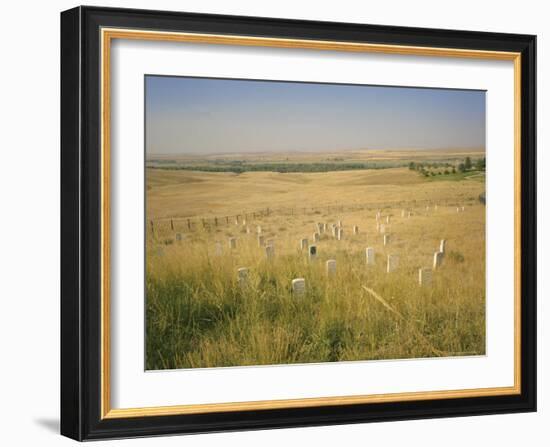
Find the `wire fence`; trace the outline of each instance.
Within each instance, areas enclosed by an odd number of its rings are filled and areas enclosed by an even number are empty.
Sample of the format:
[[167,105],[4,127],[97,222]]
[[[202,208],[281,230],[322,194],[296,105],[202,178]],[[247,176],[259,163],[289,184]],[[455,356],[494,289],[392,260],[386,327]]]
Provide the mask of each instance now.
[[300,216],[345,213],[367,211],[381,211],[398,208],[410,211],[431,206],[450,207],[457,206],[478,201],[485,205],[485,199],[472,197],[462,201],[441,199],[436,203],[432,200],[395,201],[391,202],[373,202],[357,204],[331,204],[309,207],[285,207],[275,208],[267,207],[250,211],[243,211],[239,214],[211,216],[175,217],[165,217],[148,220],[149,231],[153,234],[168,231],[189,232],[202,229],[209,230],[214,228],[232,225],[244,225],[258,221],[262,221],[273,216]]

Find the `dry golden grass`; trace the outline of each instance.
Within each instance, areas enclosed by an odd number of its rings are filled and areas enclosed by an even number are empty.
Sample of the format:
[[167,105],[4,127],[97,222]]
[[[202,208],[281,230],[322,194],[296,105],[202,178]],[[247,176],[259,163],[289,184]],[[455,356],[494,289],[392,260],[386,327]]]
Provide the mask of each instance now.
[[453,182],[427,182],[415,172],[405,168],[361,171],[344,171],[321,173],[295,173],[247,172],[242,174],[160,170],[156,169],[147,169],[147,219],[174,217],[190,217],[194,218],[242,214],[269,207],[273,209],[284,207],[323,207],[329,205],[347,205],[371,203],[381,207],[388,203],[402,202],[406,205],[414,202],[453,203],[461,204],[474,199],[483,191],[484,185],[473,181]]
[[[483,181],[426,181],[415,172],[399,169],[292,174],[253,172],[242,174],[155,170],[147,171],[147,217],[156,223],[147,235],[147,369],[407,358],[485,354],[485,208],[476,199],[484,189]],[[311,241],[317,222],[334,223],[342,220],[345,240],[338,241],[325,233],[317,244],[318,258],[311,262],[298,244],[303,237]],[[432,287],[418,286],[418,268],[430,266],[441,239],[447,239],[447,251],[442,268],[435,271]],[[219,216],[219,223],[187,229],[186,220],[176,220],[173,232],[166,217],[188,217],[197,220]],[[382,235],[376,232],[376,210],[391,217],[387,230],[391,235],[391,243],[384,248]],[[265,239],[272,239],[277,256],[269,261],[255,234],[259,224]],[[245,225],[232,219],[228,225],[222,217],[248,213],[270,207],[270,215],[249,217]],[[296,297],[290,288],[292,278],[306,278],[306,295]],[[399,268],[390,274],[385,271],[387,254],[399,255]],[[365,261],[365,247],[376,249],[376,266],[367,266]],[[246,266],[250,271],[247,283],[239,286],[236,269]],[[328,277],[325,270],[325,260],[337,260],[337,275]],[[387,302],[393,312],[364,290],[369,287]],[[237,249],[229,249],[229,237],[237,237]],[[402,209],[413,212],[410,218],[400,216]],[[222,254],[216,253],[215,242],[222,243]],[[183,241],[175,241],[175,232],[183,234]],[[352,235],[352,226],[359,226],[359,235]],[[465,211],[457,213],[456,206],[465,206]]]

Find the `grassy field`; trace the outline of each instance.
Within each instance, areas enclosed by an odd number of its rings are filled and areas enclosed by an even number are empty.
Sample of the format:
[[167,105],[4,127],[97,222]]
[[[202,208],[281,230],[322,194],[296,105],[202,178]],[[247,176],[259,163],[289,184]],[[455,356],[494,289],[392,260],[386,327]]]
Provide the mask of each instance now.
[[[147,169],[146,369],[182,368],[410,358],[485,354],[485,208],[477,199],[484,190],[484,176],[430,180],[406,168],[303,173],[249,172],[242,173]],[[447,241],[443,265],[434,271],[432,286],[418,286],[418,268],[430,268],[441,238]],[[311,245],[318,223],[326,223],[328,232],[319,236],[316,259],[310,261],[307,250],[300,249],[300,240],[305,237]],[[276,255],[269,260],[258,242],[257,226],[265,240],[271,240]],[[291,280],[304,277],[307,286],[303,296],[292,292]],[[339,241],[332,237],[329,224],[341,221],[345,236]],[[399,267],[391,273],[386,272],[387,255],[398,255]],[[383,246],[383,236],[377,229],[376,212],[390,237],[389,245]],[[366,266],[365,248],[375,248],[376,265]],[[330,259],[336,260],[336,274],[327,276],[325,262]],[[250,269],[247,280],[240,284],[236,270],[243,267]],[[229,238],[236,238],[236,248],[230,248]],[[353,226],[359,226],[359,234],[353,234]]]

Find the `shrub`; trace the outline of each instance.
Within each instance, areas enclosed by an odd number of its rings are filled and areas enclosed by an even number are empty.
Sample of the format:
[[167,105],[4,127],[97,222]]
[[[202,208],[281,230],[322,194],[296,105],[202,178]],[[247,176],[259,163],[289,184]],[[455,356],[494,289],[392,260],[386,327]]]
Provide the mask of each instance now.
[[457,263],[463,263],[465,259],[462,253],[461,253],[457,251],[451,251],[448,253],[448,257],[450,261]]

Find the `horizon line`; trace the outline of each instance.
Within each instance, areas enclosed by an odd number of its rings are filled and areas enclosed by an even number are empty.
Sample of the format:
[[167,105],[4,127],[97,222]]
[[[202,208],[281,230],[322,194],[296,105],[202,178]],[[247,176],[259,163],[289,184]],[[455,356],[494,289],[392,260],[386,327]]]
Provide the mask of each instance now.
[[463,152],[486,152],[486,147],[473,146],[471,147],[458,147],[436,148],[374,148],[352,149],[338,149],[316,150],[297,150],[277,151],[263,150],[239,152],[240,151],[217,152],[205,152],[201,153],[191,152],[163,153],[149,153],[145,151],[146,157],[171,156],[171,157],[180,156],[191,156],[195,157],[203,155],[213,156],[214,155],[238,155],[279,154],[330,154],[339,153],[374,152],[450,152],[454,151],[458,153]]

